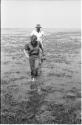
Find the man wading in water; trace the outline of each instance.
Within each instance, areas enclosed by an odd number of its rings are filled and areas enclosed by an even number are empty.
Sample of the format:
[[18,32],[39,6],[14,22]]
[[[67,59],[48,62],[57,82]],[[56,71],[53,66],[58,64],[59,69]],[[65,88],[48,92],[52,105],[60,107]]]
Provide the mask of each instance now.
[[40,24],[37,24],[35,28],[36,28],[36,29],[32,31],[31,36],[34,35],[37,37],[37,42],[38,40],[41,44],[43,48],[44,35],[45,37],[44,33],[45,32],[41,30],[42,26],[41,28]]
[[42,45],[38,40],[37,42],[37,37],[34,35],[32,35],[31,38],[31,42],[30,42],[27,44],[25,46],[24,52],[27,58],[29,58],[30,67],[31,71],[31,77],[33,82],[39,74],[37,73],[39,73],[39,69],[41,64],[41,58],[40,49],[42,51],[42,55],[44,56],[43,47],[42,49]]

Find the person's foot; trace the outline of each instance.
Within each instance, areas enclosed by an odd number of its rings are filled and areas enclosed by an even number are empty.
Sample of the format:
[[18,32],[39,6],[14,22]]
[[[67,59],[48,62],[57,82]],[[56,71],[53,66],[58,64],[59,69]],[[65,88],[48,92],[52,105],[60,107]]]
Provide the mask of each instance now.
[[35,80],[33,77],[32,79],[33,83]]

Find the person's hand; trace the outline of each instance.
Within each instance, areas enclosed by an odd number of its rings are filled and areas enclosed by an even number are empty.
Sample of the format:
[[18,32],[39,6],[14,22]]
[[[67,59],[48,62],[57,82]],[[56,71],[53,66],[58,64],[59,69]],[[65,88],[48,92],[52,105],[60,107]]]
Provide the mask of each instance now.
[[42,56],[42,60],[46,60],[45,54],[43,52]]
[[27,55],[26,56],[29,60],[29,56]]
[[43,51],[42,55],[44,58],[45,55]]

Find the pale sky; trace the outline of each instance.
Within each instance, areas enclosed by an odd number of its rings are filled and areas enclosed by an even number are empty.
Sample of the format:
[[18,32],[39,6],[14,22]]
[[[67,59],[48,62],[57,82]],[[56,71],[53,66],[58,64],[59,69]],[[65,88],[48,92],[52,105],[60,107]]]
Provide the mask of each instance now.
[[42,1],[36,0],[18,0],[2,0],[1,3],[1,27],[4,28],[31,28],[35,27],[37,23],[41,24],[42,27],[49,28],[81,28],[81,4],[80,0],[57,0],[53,0],[48,1],[46,0]]

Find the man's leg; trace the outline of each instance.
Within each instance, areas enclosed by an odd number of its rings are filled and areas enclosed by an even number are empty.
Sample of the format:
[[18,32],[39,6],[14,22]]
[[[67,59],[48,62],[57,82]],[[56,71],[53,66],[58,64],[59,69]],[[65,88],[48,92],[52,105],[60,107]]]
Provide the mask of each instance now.
[[31,78],[34,78],[35,77],[34,73],[35,75],[34,71],[35,73],[34,69],[35,71],[34,67],[35,65],[35,61],[33,57],[29,57],[30,66],[31,72]]
[[35,64],[36,76],[38,76],[40,74],[41,62],[40,58],[39,57],[35,59]]

